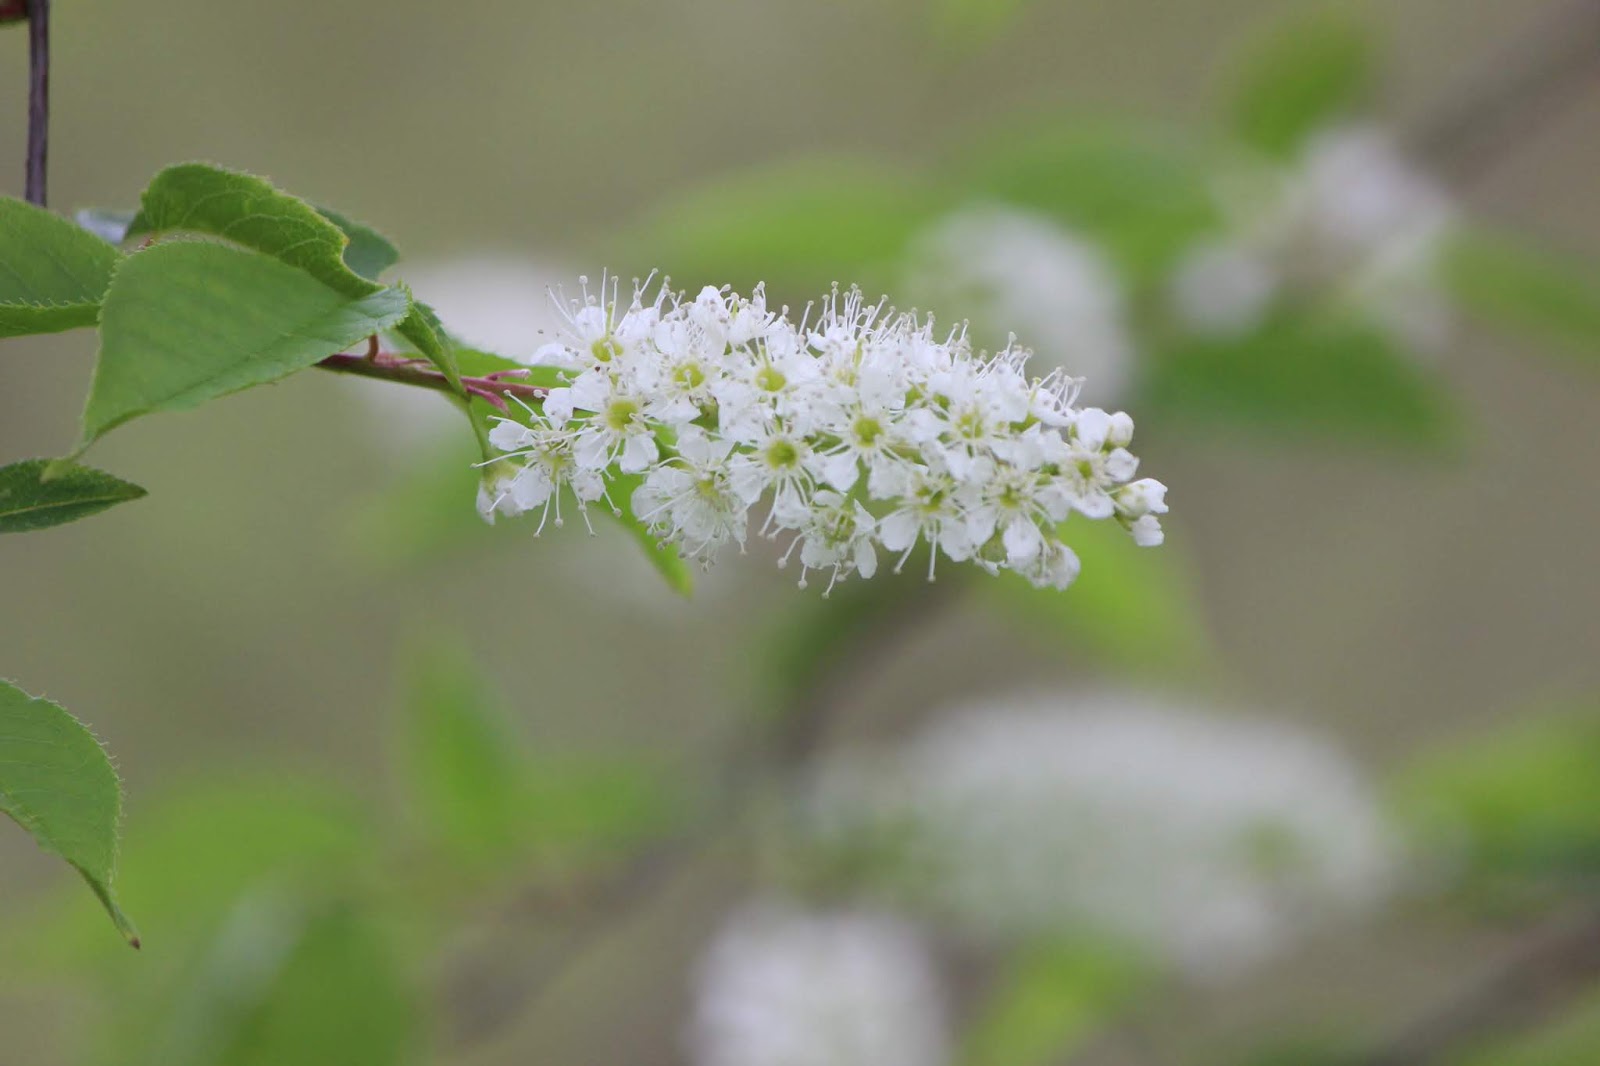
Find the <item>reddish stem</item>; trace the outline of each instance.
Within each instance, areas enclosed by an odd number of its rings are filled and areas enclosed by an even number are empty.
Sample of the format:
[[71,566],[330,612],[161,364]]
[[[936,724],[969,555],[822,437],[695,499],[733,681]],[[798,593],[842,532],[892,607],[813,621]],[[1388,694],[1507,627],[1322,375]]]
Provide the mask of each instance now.
[[[331,371],[359,375],[454,394],[459,393],[442,372],[433,368],[424,360],[403,354],[380,352],[374,340],[363,354],[341,353],[327,357],[316,365]],[[507,410],[506,396],[531,404],[543,401],[548,388],[505,379],[529,372],[525,370],[505,370],[478,377],[461,377],[461,385],[468,395],[486,401],[499,410]]]

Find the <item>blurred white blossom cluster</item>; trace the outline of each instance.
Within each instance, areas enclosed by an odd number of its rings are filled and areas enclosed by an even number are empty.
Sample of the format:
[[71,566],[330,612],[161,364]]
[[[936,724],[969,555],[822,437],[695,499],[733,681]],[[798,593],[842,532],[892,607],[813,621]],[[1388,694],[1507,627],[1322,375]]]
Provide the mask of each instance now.
[[950,1057],[944,1008],[934,963],[913,928],[897,918],[868,912],[811,912],[783,902],[769,901],[746,906],[728,919],[705,954],[698,976],[689,1050],[698,1066],[942,1066]]
[[930,579],[938,556],[1019,572],[1038,586],[1065,588],[1078,573],[1078,559],[1055,531],[1070,515],[1120,521],[1140,545],[1160,544],[1165,487],[1153,479],[1135,479],[1138,461],[1128,450],[1134,425],[1126,414],[1075,406],[1080,382],[1060,371],[1030,379],[1024,370],[1028,352],[1012,345],[993,355],[974,352],[961,329],[936,335],[933,322],[867,302],[858,290],[836,291],[796,321],[767,307],[760,286],[747,298],[708,286],[691,301],[662,287],[651,300],[637,284],[630,305],[621,306],[614,281],[567,303],[565,336],[535,353],[534,362],[559,368],[564,382],[521,418],[501,418],[489,439],[505,458],[489,466],[478,505],[486,518],[535,510],[560,524],[562,496],[569,491],[580,510],[599,500],[616,509],[623,491],[636,517],[688,557],[707,562],[729,541],[744,545],[752,507],[770,497],[759,533],[791,537],[780,566],[798,553],[802,586],[810,570],[827,571],[830,584],[849,575],[873,576],[881,547],[904,563],[920,543],[928,544]]
[[822,768],[804,803],[808,835],[825,848],[869,849],[875,857],[877,888],[972,932],[1009,944],[1066,932],[1118,938],[1196,978],[1227,974],[1268,956],[1300,931],[1375,902],[1386,892],[1394,864],[1390,836],[1362,775],[1324,740],[1280,723],[1217,714],[1126,694],[1101,693],[1071,699],[1039,698],[979,707],[941,719],[897,754],[840,759]]
[[1226,336],[1244,334],[1258,327],[1280,299],[1332,297],[1369,316],[1413,349],[1426,351],[1443,343],[1449,322],[1448,309],[1436,283],[1436,263],[1455,214],[1450,199],[1431,179],[1412,168],[1383,131],[1367,126],[1333,127],[1309,139],[1297,164],[1286,171],[1241,175],[1237,184],[1224,190],[1223,205],[1229,224],[1224,233],[1194,247],[1177,267],[1172,284],[1172,303],[1180,319],[1199,332]]
[[1029,338],[1036,363],[1084,377],[1084,396],[1097,403],[1111,402],[1125,393],[1132,377],[1133,355],[1124,290],[1109,261],[1095,245],[1067,230],[1046,214],[993,204],[975,204],[944,216],[910,242],[905,288],[914,299],[939,307],[961,308],[971,319],[974,331],[983,326],[999,338],[998,328],[1013,330]]

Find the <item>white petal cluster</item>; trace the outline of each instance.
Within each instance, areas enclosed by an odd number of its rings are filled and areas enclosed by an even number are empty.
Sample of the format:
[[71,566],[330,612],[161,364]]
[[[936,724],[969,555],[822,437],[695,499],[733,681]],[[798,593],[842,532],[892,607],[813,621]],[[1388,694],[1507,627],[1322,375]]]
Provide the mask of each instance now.
[[781,565],[798,555],[802,586],[812,569],[829,573],[829,585],[853,574],[871,578],[884,549],[902,566],[919,544],[928,545],[930,579],[938,557],[1015,570],[1041,586],[1064,588],[1076,576],[1079,561],[1055,531],[1071,515],[1120,521],[1142,546],[1161,543],[1165,486],[1135,476],[1139,461],[1128,451],[1134,424],[1126,414],[1075,406],[1080,381],[1058,371],[1037,379],[1026,376],[1027,351],[1011,346],[993,355],[973,352],[961,330],[938,336],[931,321],[865,302],[859,290],[835,291],[797,322],[768,308],[760,286],[747,298],[708,286],[692,300],[662,289],[650,300],[636,284],[631,305],[621,306],[613,284],[565,304],[565,335],[537,351],[535,361],[559,368],[564,382],[524,417],[500,419],[489,440],[506,458],[491,464],[478,505],[487,518],[536,510],[560,523],[562,502],[628,504],[636,517],[688,557],[707,562],[730,541],[743,546],[753,520],[762,535],[788,539]]
[[1455,213],[1447,194],[1426,176],[1413,169],[1382,130],[1364,126],[1334,127],[1310,138],[1298,164],[1285,172],[1244,176],[1223,203],[1231,224],[1225,233],[1199,244],[1180,262],[1172,282],[1173,304],[1180,317],[1196,330],[1217,334],[1243,333],[1256,327],[1279,298],[1310,295],[1346,300],[1416,348],[1436,346],[1448,326],[1448,311],[1435,282],[1435,264]]
[[933,961],[912,929],[893,917],[864,913],[810,913],[785,903],[769,902],[745,907],[726,922],[703,959],[698,977],[690,1051],[697,1066],[942,1066],[951,1059],[945,1019]]
[[1035,363],[1084,377],[1084,396],[1096,403],[1112,401],[1126,392],[1132,377],[1133,353],[1123,288],[1110,263],[1095,245],[1073,234],[1047,215],[996,205],[979,204],[962,208],[939,219],[911,241],[904,284],[907,293],[921,305],[956,310],[971,321],[975,336],[999,343],[1011,330],[1029,338]]
[[805,807],[813,839],[827,847],[890,849],[894,856],[879,886],[979,933],[1011,941],[1077,930],[1121,938],[1193,977],[1224,976],[1271,954],[1308,928],[1377,901],[1390,885],[1394,857],[1391,838],[1363,776],[1326,740],[1280,723],[1218,714],[1109,691],[1070,698],[1030,698],[944,717],[899,753],[844,761],[822,770]]

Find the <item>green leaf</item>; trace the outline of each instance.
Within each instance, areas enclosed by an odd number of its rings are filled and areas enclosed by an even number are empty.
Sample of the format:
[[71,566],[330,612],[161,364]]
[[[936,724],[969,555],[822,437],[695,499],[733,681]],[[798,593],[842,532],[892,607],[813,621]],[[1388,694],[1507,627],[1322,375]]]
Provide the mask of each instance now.
[[997,985],[967,1033],[959,1061],[962,1066],[1040,1066],[1069,1060],[1089,1036],[1108,1023],[1148,982],[1149,974],[1122,950],[1092,949],[1086,945],[1046,944],[1020,952],[1007,962]]
[[452,345],[435,312],[427,305],[413,298],[410,312],[398,326],[396,332],[439,369],[450,383],[459,390],[461,386],[460,377]]
[[[0,533],[26,532],[66,523],[90,516],[117,504],[146,496],[144,489],[97,470],[80,465],[35,459],[0,467]],[[43,476],[48,467],[54,467],[48,480]]]
[[759,168],[698,188],[666,204],[629,243],[636,256],[661,265],[678,285],[731,284],[745,293],[758,281],[766,281],[773,302],[804,301],[822,295],[833,282],[886,285],[910,235],[948,202],[948,196],[916,175],[872,160],[822,159]]
[[1082,647],[1109,664],[1146,673],[1190,674],[1203,670],[1212,657],[1212,648],[1200,603],[1179,545],[1171,540],[1157,548],[1140,548],[1115,521],[1095,521],[1074,517],[1059,527],[1060,536],[1079,556],[1082,568],[1078,579],[1065,591],[1037,588],[1015,573],[972,578],[978,591],[1035,637],[1057,648],[1063,642]]
[[1076,234],[1100,246],[1130,281],[1149,284],[1164,280],[1174,261],[1201,236],[1218,226],[1218,210],[1205,159],[1179,139],[1132,133],[1125,127],[1059,120],[1041,128],[1021,128],[992,133],[965,148],[952,165],[970,196],[1051,214]]
[[404,777],[434,840],[444,843],[462,859],[479,862],[520,860],[529,850],[577,852],[638,840],[671,823],[674,805],[651,766],[612,758],[594,761],[569,754],[534,756],[472,658],[460,649],[432,647],[411,655],[403,735]]
[[616,513],[605,507],[597,508],[600,514],[619,525],[633,538],[648,560],[673,591],[684,597],[692,596],[694,588],[694,578],[691,566],[673,547],[663,545],[659,536],[651,531],[633,512],[631,499],[633,493],[643,481],[642,475],[619,474],[608,482],[608,494],[621,513]]
[[1312,132],[1348,117],[1365,105],[1372,89],[1377,63],[1372,30],[1348,14],[1329,8],[1317,8],[1308,13],[1302,12],[1272,27],[1243,51],[1234,77],[1229,110],[1232,129],[1247,144],[1278,157],[1293,156]]
[[1208,422],[1311,438],[1322,436],[1367,444],[1437,447],[1451,443],[1458,427],[1448,394],[1437,380],[1377,327],[1354,318],[1304,311],[1277,314],[1254,333],[1237,338],[1187,338],[1160,354],[1147,373],[1145,407],[1153,417]]
[[275,381],[396,324],[411,311],[408,296],[399,289],[384,289],[353,299],[274,259],[216,244],[173,241],[126,258],[107,293],[101,316],[101,349],[84,417],[84,445],[132,417],[155,411],[185,409],[249,386]]
[[1396,796],[1402,812],[1423,844],[1457,857],[1471,875],[1492,877],[1591,876],[1600,870],[1600,734],[1600,701],[1590,700],[1577,707],[1520,716],[1512,725],[1420,760],[1396,781]]
[[118,261],[122,258],[118,251],[77,225],[34,205],[9,197],[0,197],[0,338],[62,331],[96,324],[98,308]]
[[522,802],[526,755],[522,738],[513,730],[498,701],[468,655],[459,650],[425,649],[411,656],[406,690],[404,730],[405,775],[419,810],[436,837],[481,859],[512,849],[525,828],[528,811]]
[[423,1060],[420,1007],[387,930],[343,902],[317,904],[261,893],[241,900],[181,991],[162,1034],[146,1061],[163,1066],[281,1066],[288,1063],[348,1066],[398,1066]]
[[[210,234],[247,247],[306,272],[336,292],[351,298],[376,295],[383,287],[357,270],[369,271],[395,250],[374,231],[329,212],[323,212],[257,176],[208,164],[190,163],[170,167],[158,174],[143,194],[141,210],[128,233],[132,236],[188,232]],[[398,331],[458,387],[459,379],[448,343],[437,330],[437,318],[419,303],[417,310],[402,323]]]
[[321,214],[338,226],[348,239],[343,255],[344,263],[355,273],[369,280],[376,282],[382,273],[399,261],[399,253],[389,240],[373,229],[355,221],[329,208],[317,208]]
[[208,164],[188,163],[168,167],[156,176],[142,194],[140,211],[129,228],[128,237],[155,236],[176,233],[197,233],[213,235],[254,250],[309,273],[335,292],[351,297],[366,297],[382,287],[352,270],[343,259],[349,239],[339,225],[305,201],[283,191],[261,177]]
[[80,872],[121,933],[137,948],[138,934],[117,903],[114,885],[122,799],[120,784],[110,761],[89,730],[54,702],[31,696],[10,684],[0,680],[0,810],[26,829],[44,850],[56,854]]
[[1538,335],[1569,345],[1592,358],[1600,355],[1600,270],[1593,261],[1544,248],[1526,240],[1485,230],[1468,230],[1457,234],[1447,246],[1442,263],[1443,278],[1461,306],[1490,323]]

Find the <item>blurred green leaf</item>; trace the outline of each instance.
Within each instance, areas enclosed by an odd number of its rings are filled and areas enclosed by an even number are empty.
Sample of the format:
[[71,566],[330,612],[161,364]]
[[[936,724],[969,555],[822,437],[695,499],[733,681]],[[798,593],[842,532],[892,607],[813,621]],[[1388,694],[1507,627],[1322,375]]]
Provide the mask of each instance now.
[[1600,355],[1600,270],[1593,261],[1543,248],[1528,240],[1480,229],[1471,229],[1458,233],[1447,246],[1442,264],[1444,281],[1462,307],[1489,322],[1569,344],[1592,358]]
[[1130,281],[1150,283],[1162,277],[1179,255],[1218,224],[1217,207],[1203,158],[1178,140],[1131,132],[1129,128],[1060,120],[1041,128],[1014,129],[987,135],[981,142],[966,147],[955,166],[963,186],[972,196],[1051,214],[1076,234],[1102,247]]
[[1600,870],[1600,705],[1589,702],[1575,710],[1528,715],[1477,740],[1422,759],[1396,779],[1397,801],[1423,846],[1460,859],[1469,874],[1493,876],[1591,875]]
[[1059,527],[1059,534],[1081,559],[1080,577],[1065,591],[1038,589],[1013,572],[973,578],[976,591],[1039,638],[1055,643],[1062,639],[1084,647],[1113,665],[1149,672],[1201,670],[1210,659],[1211,647],[1202,611],[1180,549],[1171,539],[1158,548],[1140,548],[1116,522],[1073,518]]
[[1229,114],[1233,131],[1249,145],[1281,158],[1295,154],[1309,134],[1358,112],[1369,99],[1375,78],[1377,59],[1373,30],[1346,12],[1318,5],[1308,12],[1303,9],[1270,28],[1241,51],[1230,90]]
[[1148,983],[1149,973],[1124,951],[1071,944],[1045,944],[1019,952],[1007,962],[992,993],[987,997],[966,1036],[959,1062],[962,1066],[1046,1066],[1071,1059],[1083,1042],[1118,1013]]
[[980,47],[988,43],[1015,24],[1019,16],[1032,0],[928,0],[934,28],[944,40],[969,48]]
[[1310,311],[1283,311],[1250,334],[1237,338],[1188,338],[1163,351],[1147,370],[1144,408],[1157,418],[1184,419],[1305,436],[1331,436],[1372,445],[1442,446],[1451,442],[1458,427],[1448,393],[1430,374],[1376,326],[1354,318]]
[[642,230],[630,235],[629,249],[666,271],[676,285],[731,284],[742,292],[764,280],[774,301],[807,300],[823,295],[834,282],[882,287],[894,276],[894,266],[912,233],[946,204],[949,196],[917,175],[879,162],[851,159],[820,159],[793,162],[756,169],[701,186],[664,204]]
[[316,210],[340,229],[348,239],[341,258],[350,270],[364,278],[376,282],[381,274],[399,261],[399,253],[389,240],[373,229],[355,221],[331,209],[323,207]]
[[10,197],[0,197],[0,338],[61,331],[95,325],[101,300],[122,255],[115,249],[77,225],[46,210]]
[[122,800],[120,784],[108,757],[88,729],[55,703],[29,695],[9,683],[0,680],[0,810],[26,829],[43,849],[61,857],[82,875],[118,929],[137,948],[138,934],[120,908],[114,889]]
[[188,409],[241,388],[275,381],[398,323],[411,309],[405,292],[383,288],[361,298],[351,298],[272,258],[215,244],[177,241],[155,246],[128,258],[116,274],[101,310],[101,351],[84,416],[84,444],[133,417],[155,411]]
[[148,1062],[162,1066],[397,1066],[425,1059],[420,1007],[383,928],[344,903],[315,905],[271,895],[248,896],[232,912],[221,931],[182,989]]
[[434,645],[409,656],[402,749],[404,779],[432,838],[462,858],[476,862],[519,862],[531,851],[577,856],[649,836],[673,823],[675,804],[659,774],[646,764],[615,758],[596,760],[568,754],[532,754],[524,737],[513,727],[493,689],[465,651]]
[[497,699],[467,653],[455,649],[427,648],[408,656],[403,737],[404,773],[408,789],[435,837],[480,859],[516,848],[531,813],[523,801],[528,760],[522,739],[512,729]]
[[[0,467],[0,534],[33,531],[89,517],[118,503],[139,499],[147,494],[144,489],[97,470],[74,464],[35,459]],[[54,467],[48,480],[43,477],[46,467]]]

